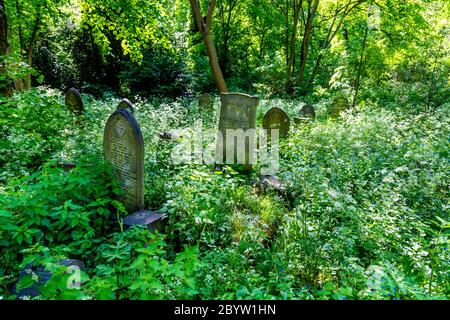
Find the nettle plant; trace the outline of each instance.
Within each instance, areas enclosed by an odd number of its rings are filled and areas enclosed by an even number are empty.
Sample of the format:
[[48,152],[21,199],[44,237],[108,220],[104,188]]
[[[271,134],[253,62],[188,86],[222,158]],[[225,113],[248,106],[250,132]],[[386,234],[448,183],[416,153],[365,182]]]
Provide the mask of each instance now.
[[29,175],[38,169],[41,165],[47,161],[57,152],[64,148],[67,137],[71,135],[76,127],[74,117],[63,104],[59,91],[44,88],[28,90],[17,94],[10,98],[0,98],[0,111],[1,115],[0,122],[0,147],[2,151],[0,155],[0,183],[4,183],[10,178]]
[[0,245],[2,249],[2,257],[1,274],[17,271],[17,266],[15,262],[23,257],[22,250],[37,244],[47,247],[52,247],[63,245],[65,254],[72,257],[87,259],[93,254],[97,244],[103,240],[106,230],[111,229],[111,212],[124,212],[123,206],[113,198],[121,191],[111,177],[111,169],[100,161],[92,159],[86,163],[80,162],[77,167],[69,172],[65,172],[51,162],[44,165],[42,169],[29,177],[11,181],[0,195]]
[[[197,294],[196,273],[200,265],[197,247],[186,247],[181,252],[166,254],[166,244],[161,234],[153,234],[147,229],[137,226],[121,232],[116,221],[116,217],[125,213],[123,205],[114,199],[120,192],[117,183],[112,179],[110,167],[98,159],[91,158],[80,162],[75,169],[65,173],[52,162],[45,164],[42,169],[30,177],[11,181],[0,196],[0,244],[2,251],[2,262],[0,272],[0,293],[14,299],[20,290],[38,285],[39,295],[36,299],[159,299],[167,298],[180,299],[191,299]],[[74,288],[70,286],[72,274],[66,266],[60,265],[61,261],[68,258],[82,260],[87,267],[86,271],[80,271],[78,280],[79,286]],[[51,277],[47,282],[41,283],[41,272],[51,272]],[[32,270],[17,282],[19,271],[27,268]],[[14,283],[16,291],[8,294]]]
[[81,288],[89,297],[98,299],[194,299],[198,292],[198,285],[196,281],[196,276],[201,265],[198,255],[198,246],[186,247],[180,252],[176,253],[174,257],[167,257],[166,250],[167,245],[161,234],[151,232],[143,226],[135,226],[122,233],[115,233],[111,239],[98,247],[92,279]]
[[[346,114],[339,123],[326,122],[304,127],[295,132],[282,151],[281,175],[293,185],[295,213],[282,227],[280,240],[287,244],[283,248],[290,272],[301,286],[306,283],[314,286],[313,294],[320,298],[405,299],[429,297],[442,298],[448,291],[448,254],[448,203],[448,190],[445,186],[448,174],[447,151],[442,149],[448,142],[448,131],[444,127],[448,121],[444,114],[429,115],[399,114],[385,110],[365,110],[359,114]],[[381,281],[370,282],[375,270]]]

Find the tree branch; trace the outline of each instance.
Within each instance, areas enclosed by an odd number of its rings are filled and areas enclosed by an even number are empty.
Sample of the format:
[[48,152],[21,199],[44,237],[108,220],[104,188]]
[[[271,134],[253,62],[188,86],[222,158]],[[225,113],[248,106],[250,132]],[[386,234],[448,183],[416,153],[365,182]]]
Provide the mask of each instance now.
[[207,14],[206,23],[206,29],[205,31],[209,32],[211,28],[212,18],[215,6],[216,1],[215,0],[211,0],[209,5]]
[[197,27],[201,33],[203,33],[204,27],[203,19],[201,13],[199,5],[197,0],[190,0],[192,11],[193,11],[194,19],[196,23]]

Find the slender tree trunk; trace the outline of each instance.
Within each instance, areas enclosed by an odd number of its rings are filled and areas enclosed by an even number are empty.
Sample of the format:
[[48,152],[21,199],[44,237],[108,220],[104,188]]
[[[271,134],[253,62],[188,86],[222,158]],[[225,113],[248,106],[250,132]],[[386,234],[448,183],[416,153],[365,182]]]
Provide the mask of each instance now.
[[[306,89],[308,92],[312,88],[320,67],[320,65],[324,57],[324,52],[330,45],[337,33],[341,28],[345,18],[348,14],[362,3],[365,1],[359,0],[354,2],[350,0],[347,4],[339,9],[337,9],[329,30],[324,44],[322,48],[320,53],[317,58],[311,75],[308,82]],[[341,13],[339,12],[343,12],[339,22],[338,23],[334,29],[336,23],[338,15]]]
[[[25,90],[29,90],[31,87],[31,74],[27,74],[25,77],[24,82],[24,88]],[[32,56],[32,49],[29,49],[27,53],[27,63],[30,68],[32,67],[32,61],[33,63]]]
[[353,100],[352,107],[355,108],[359,91],[361,74],[362,73],[364,58],[365,49],[368,35],[369,28],[367,27],[366,27],[364,36],[363,41],[362,50],[358,68],[357,79],[356,77],[355,88],[354,98]]
[[[30,68],[32,67],[32,63],[33,51],[35,47],[36,43],[38,39],[38,35],[40,30],[41,24],[41,20],[40,5],[38,5],[37,10],[37,15],[31,37],[28,44],[27,53],[27,63]],[[24,82],[24,86],[27,91],[31,88],[31,74],[27,74],[25,77]]]
[[289,52],[286,70],[286,93],[292,93],[292,80],[291,78],[294,66],[295,58],[295,46],[297,37],[297,33],[298,23],[300,15],[300,11],[302,8],[302,0],[300,0],[298,3],[294,4],[294,13],[293,28],[290,41],[288,46]]
[[20,50],[20,57],[22,58],[25,45],[24,42],[23,32],[22,25],[22,20],[21,9],[20,5],[19,0],[16,0],[15,6],[16,4],[17,20],[18,30]]
[[[0,0],[0,57],[6,58],[9,53],[8,28],[8,22],[6,10],[4,3],[4,0]],[[12,87],[11,83],[6,82],[9,80],[6,80],[0,88],[0,95],[8,97],[12,95]],[[0,74],[6,72],[6,63],[0,61],[1,64],[2,62],[2,66],[0,66]]]
[[[18,31],[19,39],[19,54],[21,61],[24,61],[24,53],[26,45],[25,44],[23,33],[22,22],[23,18],[22,20],[21,8],[19,0],[16,0],[15,5],[16,6],[17,18]],[[15,90],[19,92],[24,90],[24,79],[15,79],[14,82],[14,86]]]
[[324,54],[322,53],[320,53],[317,59],[314,67],[310,78],[308,82],[307,89],[307,90],[311,89],[314,83],[315,77],[317,76],[320,65],[322,60],[324,56]]
[[439,60],[440,53],[443,48],[443,45],[445,37],[443,36],[440,43],[439,48],[435,56],[434,63],[433,71],[432,71],[430,84],[429,86],[429,90],[427,104],[427,110],[430,111],[433,100],[433,92],[435,88],[435,78],[437,66],[438,58]]
[[339,10],[334,17],[329,30],[327,34],[327,36],[319,54],[317,58],[311,75],[309,79],[308,84],[306,88],[306,91],[310,90],[313,86],[316,75],[317,76],[320,65],[322,60],[324,56],[324,50],[326,50],[329,46],[334,37],[342,24],[343,18],[340,22],[337,27],[335,31],[333,33],[333,29],[339,12]]
[[220,63],[221,69],[225,78],[228,74],[227,72],[228,60],[229,45],[231,38],[230,33],[230,29],[232,22],[232,15],[233,11],[238,3],[238,0],[235,0],[229,4],[226,14],[226,20],[224,20],[225,16],[225,12],[223,4],[222,5],[221,15],[223,16],[222,20],[223,36],[223,46],[222,55]]
[[216,83],[217,89],[221,92],[228,92],[228,90],[221,70],[215,46],[211,36],[211,27],[212,17],[215,5],[216,0],[211,0],[208,8],[208,12],[206,17],[206,21],[204,21],[201,12],[199,4],[197,0],[190,0],[191,6],[197,26],[202,36],[207,52],[212,73]]
[[303,39],[302,44],[300,59],[300,64],[297,81],[297,86],[302,86],[303,82],[303,76],[306,65],[309,52],[310,43],[312,36],[312,28],[314,20],[319,4],[319,0],[315,0],[311,7],[310,5],[306,23],[305,26],[305,30]]
[[285,50],[285,54],[286,66],[288,65],[289,59],[289,13],[289,0],[286,0],[285,4],[286,4],[284,13],[285,23],[285,44],[284,42]]

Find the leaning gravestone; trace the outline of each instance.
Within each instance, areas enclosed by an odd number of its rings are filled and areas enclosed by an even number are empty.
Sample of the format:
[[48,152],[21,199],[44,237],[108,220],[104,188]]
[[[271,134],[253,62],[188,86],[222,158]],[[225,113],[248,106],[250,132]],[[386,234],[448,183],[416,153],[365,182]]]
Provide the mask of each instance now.
[[273,107],[265,113],[263,120],[263,128],[267,130],[278,129],[279,131],[279,138],[283,138],[287,137],[289,130],[290,125],[290,121],[289,117],[286,112],[281,109],[277,107]]
[[113,166],[113,174],[118,178],[123,193],[119,198],[129,213],[133,213],[144,209],[144,145],[142,133],[138,124],[129,109],[127,101],[123,101],[119,104],[119,108],[111,115],[107,121],[104,133],[104,157]]
[[330,116],[333,118],[335,118],[339,117],[342,112],[348,109],[349,109],[350,105],[348,101],[345,97],[338,97],[333,101],[330,112]]
[[202,94],[201,94],[198,101],[198,105],[200,110],[209,110],[213,109],[214,104],[214,100],[212,96],[210,94],[206,93]]
[[77,115],[81,115],[83,113],[84,109],[83,102],[80,93],[74,88],[70,88],[67,93],[66,96],[65,100],[65,104],[69,109],[71,111]]
[[[251,170],[254,159],[254,141],[256,126],[256,110],[259,103],[259,98],[244,94],[238,93],[221,93],[220,99],[221,101],[221,107],[219,125],[219,132],[221,133],[222,139],[219,138],[217,142],[216,157],[217,163],[235,164],[234,155],[243,151],[244,157],[241,162],[246,170]],[[245,135],[248,134],[250,139],[244,137],[245,141],[244,150],[237,150],[239,143],[234,144],[234,139],[227,144],[227,133],[236,133],[240,128]]]

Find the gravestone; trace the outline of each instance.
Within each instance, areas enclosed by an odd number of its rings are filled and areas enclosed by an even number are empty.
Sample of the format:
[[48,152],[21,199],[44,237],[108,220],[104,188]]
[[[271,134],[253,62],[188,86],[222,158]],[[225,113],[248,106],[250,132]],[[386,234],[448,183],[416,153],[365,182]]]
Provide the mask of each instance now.
[[263,125],[262,125],[264,129],[268,130],[267,134],[270,136],[269,130],[274,129],[279,129],[279,138],[283,138],[287,137],[289,130],[290,125],[290,121],[289,117],[285,111],[277,107],[273,107],[265,113],[263,120]]
[[350,105],[348,101],[345,97],[338,97],[333,101],[330,112],[330,117],[335,118],[339,117],[342,112],[348,109],[349,109]]
[[294,120],[296,124],[303,123],[314,120],[316,116],[315,110],[314,107],[308,104],[304,104],[299,111],[298,116]]
[[[144,143],[142,133],[138,124],[128,108],[127,103],[123,104],[121,102],[118,109],[111,115],[107,121],[104,132],[104,158],[113,166],[113,174],[119,180],[121,188],[123,192],[119,199],[122,202],[129,213],[133,213],[144,209]],[[121,106],[126,108],[120,108]]]
[[[254,141],[256,126],[256,110],[259,103],[259,98],[244,94],[238,93],[221,93],[220,99],[221,101],[221,107],[219,125],[219,130],[223,138],[217,140],[216,157],[216,162],[222,164],[222,163],[233,164],[237,163],[232,155],[237,156],[238,151],[244,153],[244,159],[241,160],[245,170],[251,170],[254,159]],[[229,134],[231,128],[231,133],[235,130],[241,129],[244,134],[245,143],[244,150],[238,150],[239,143],[234,143],[234,138],[229,144],[235,148],[232,151],[227,145],[227,130]],[[250,134],[249,139],[245,138],[245,134]]]
[[77,115],[81,115],[83,113],[84,109],[83,102],[80,93],[74,88],[70,88],[67,93],[66,96],[65,100],[65,104],[69,109],[69,110]]
[[208,93],[204,93],[200,95],[198,102],[199,109],[202,110],[206,109],[207,110],[212,110],[214,105],[214,101],[213,97],[209,94]]
[[299,113],[299,117],[304,118],[306,118],[315,119],[316,115],[314,107],[308,104],[306,104],[300,109]]
[[134,108],[131,102],[127,99],[123,99],[119,104],[117,108],[118,109],[125,109],[129,110],[131,114],[134,114]]

